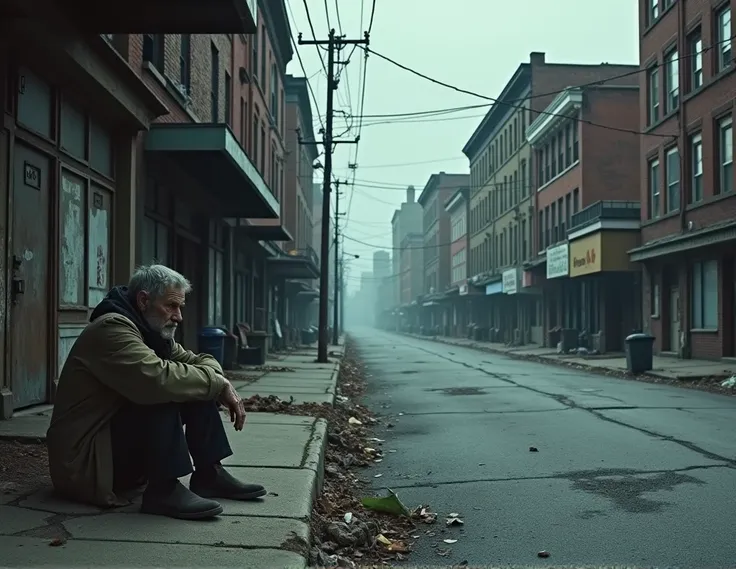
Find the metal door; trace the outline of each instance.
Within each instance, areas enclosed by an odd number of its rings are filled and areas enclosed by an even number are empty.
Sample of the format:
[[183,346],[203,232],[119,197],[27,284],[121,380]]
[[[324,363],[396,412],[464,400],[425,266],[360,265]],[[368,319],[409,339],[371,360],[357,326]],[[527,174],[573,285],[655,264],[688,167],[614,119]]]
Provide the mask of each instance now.
[[669,313],[670,319],[670,351],[675,352],[679,352],[680,348],[680,306],[679,289],[675,287],[670,289],[670,309]]
[[49,211],[50,159],[43,155],[20,144],[16,144],[14,150],[11,270],[11,314],[10,318],[11,358],[11,378],[14,400],[12,406],[16,409],[47,402],[49,381],[49,300],[51,296],[49,282]]

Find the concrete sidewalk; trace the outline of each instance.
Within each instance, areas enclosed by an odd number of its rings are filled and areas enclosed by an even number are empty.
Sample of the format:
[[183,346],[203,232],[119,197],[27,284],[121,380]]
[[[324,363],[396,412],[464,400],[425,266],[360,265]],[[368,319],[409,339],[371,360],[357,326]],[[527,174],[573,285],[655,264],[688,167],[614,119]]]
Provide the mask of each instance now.
[[[322,419],[265,413],[249,413],[245,431],[236,434],[228,423],[226,427],[235,455],[224,463],[241,479],[263,483],[270,494],[260,502],[223,502],[225,513],[214,521],[189,522],[139,514],[137,504],[110,512],[55,499],[49,487],[28,495],[0,492],[0,566],[34,566],[43,565],[74,566],[216,566],[282,568],[305,568],[309,542],[309,524],[313,500],[321,489],[327,423]],[[334,402],[341,348],[332,348],[330,364],[315,364],[316,351],[310,347],[269,359],[266,366],[238,372],[244,376],[260,376],[255,381],[243,380],[238,390],[244,398],[256,394],[263,396],[274,395],[286,400],[293,396],[296,402]],[[0,423],[0,437],[43,439],[50,419],[50,410],[25,414]],[[56,547],[49,546],[57,537],[65,543]],[[272,366],[294,371],[271,371]]]
[[[539,359],[560,365],[575,365],[595,371],[624,373],[628,370],[624,354],[605,354],[589,356],[558,354],[555,349],[542,347],[537,345],[517,346],[508,346],[500,343],[480,342],[463,338],[437,337],[414,334],[404,334],[411,337],[495,353],[503,354],[512,357]],[[655,355],[653,359],[653,369],[644,375],[670,380],[692,381],[707,377],[729,377],[736,374],[736,362],[683,359],[672,357]]]

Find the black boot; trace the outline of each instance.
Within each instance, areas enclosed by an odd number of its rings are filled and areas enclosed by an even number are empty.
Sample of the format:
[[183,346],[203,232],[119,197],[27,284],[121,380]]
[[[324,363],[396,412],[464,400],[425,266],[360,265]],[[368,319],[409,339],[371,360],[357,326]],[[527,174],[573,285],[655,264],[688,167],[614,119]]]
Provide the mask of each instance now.
[[198,469],[191,475],[190,490],[200,496],[207,498],[216,498],[236,500],[253,500],[265,496],[267,492],[263,486],[256,484],[246,484],[235,478],[220,465],[216,465],[206,469]]
[[156,515],[161,515],[173,518],[188,520],[208,519],[217,516],[223,512],[223,507],[216,501],[201,497],[189,490],[177,480],[170,483],[149,486],[143,494],[141,512]]

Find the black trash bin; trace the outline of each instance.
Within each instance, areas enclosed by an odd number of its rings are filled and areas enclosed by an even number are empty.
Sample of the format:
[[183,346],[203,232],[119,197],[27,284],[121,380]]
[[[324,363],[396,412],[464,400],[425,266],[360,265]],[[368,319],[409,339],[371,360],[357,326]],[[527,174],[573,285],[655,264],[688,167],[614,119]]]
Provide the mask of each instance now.
[[206,327],[201,329],[198,337],[199,343],[199,352],[212,355],[222,367],[225,362],[225,344],[227,333],[217,327]]
[[652,370],[653,368],[653,343],[655,339],[653,336],[642,333],[634,333],[625,338],[627,367],[629,372],[637,374]]

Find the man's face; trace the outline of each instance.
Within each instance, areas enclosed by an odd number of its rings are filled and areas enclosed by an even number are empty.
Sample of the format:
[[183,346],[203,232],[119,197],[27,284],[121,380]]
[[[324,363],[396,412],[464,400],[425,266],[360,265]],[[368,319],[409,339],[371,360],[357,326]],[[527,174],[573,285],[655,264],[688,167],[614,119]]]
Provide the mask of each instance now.
[[185,295],[183,291],[175,289],[168,289],[164,294],[156,298],[152,298],[147,292],[140,292],[138,298],[138,306],[145,320],[152,329],[159,332],[163,338],[169,340],[173,339],[177,329],[178,324],[183,321],[181,310],[185,303]]

